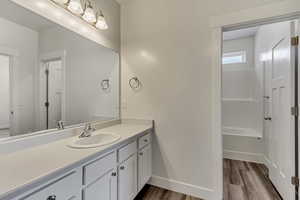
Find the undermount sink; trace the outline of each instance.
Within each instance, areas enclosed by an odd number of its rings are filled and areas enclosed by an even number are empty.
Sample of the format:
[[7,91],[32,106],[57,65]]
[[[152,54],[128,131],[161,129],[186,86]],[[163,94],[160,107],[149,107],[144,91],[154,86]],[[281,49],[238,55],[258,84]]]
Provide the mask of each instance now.
[[78,138],[78,137],[71,142],[68,146],[74,148],[93,148],[102,146],[107,145],[113,143],[117,141],[121,138],[121,136],[116,134],[110,133],[100,133],[94,132],[91,137]]

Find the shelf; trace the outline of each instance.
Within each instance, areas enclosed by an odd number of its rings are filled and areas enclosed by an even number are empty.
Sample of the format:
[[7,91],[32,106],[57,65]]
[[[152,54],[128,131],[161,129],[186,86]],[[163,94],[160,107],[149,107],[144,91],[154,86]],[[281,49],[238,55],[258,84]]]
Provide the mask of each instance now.
[[258,101],[252,98],[222,98],[222,101],[228,101],[243,102],[256,102]]
[[[223,135],[230,136],[247,137],[260,139],[262,138],[262,134],[261,134],[255,130],[246,128],[227,127],[223,127],[222,134]],[[225,130],[223,129],[227,129],[227,131]]]

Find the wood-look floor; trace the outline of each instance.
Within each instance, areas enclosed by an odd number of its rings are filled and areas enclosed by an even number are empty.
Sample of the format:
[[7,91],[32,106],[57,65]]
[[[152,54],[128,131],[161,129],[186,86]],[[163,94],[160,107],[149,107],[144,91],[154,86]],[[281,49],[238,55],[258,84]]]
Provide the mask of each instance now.
[[224,159],[224,200],[281,200],[280,195],[276,191],[268,177],[268,170],[266,166],[262,164],[252,163],[249,162]]
[[[282,200],[272,185],[268,177],[268,169],[264,165],[260,164],[234,160],[224,159],[224,200]],[[134,200],[201,200],[201,199],[174,192],[153,186],[147,185],[139,194]]]
[[182,194],[175,192],[174,192],[160,188],[154,186],[146,185],[143,189],[135,199],[136,200],[201,200],[203,199],[196,198]]

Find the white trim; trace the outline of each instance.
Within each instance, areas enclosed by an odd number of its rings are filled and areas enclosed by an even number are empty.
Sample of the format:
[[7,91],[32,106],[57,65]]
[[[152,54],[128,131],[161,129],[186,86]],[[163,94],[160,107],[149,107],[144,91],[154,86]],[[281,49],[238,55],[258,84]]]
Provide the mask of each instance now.
[[213,34],[212,36],[213,40],[212,49],[213,47],[212,58],[212,117],[211,125],[212,131],[212,173],[214,196],[214,200],[219,200],[223,199],[223,155],[222,150],[223,152],[222,132],[221,111],[221,101],[222,95],[221,91],[222,71],[222,56],[222,28],[218,27],[213,29]]
[[5,55],[10,56],[18,57],[19,55],[19,51],[15,49],[5,46],[0,46],[0,53]]
[[265,163],[264,155],[262,154],[246,152],[234,151],[224,149],[223,153],[223,157],[228,159],[237,160],[252,162],[259,163]]
[[156,176],[152,176],[150,180],[149,184],[155,186],[169,190],[185,194],[190,195],[194,197],[196,197],[207,200],[215,200],[213,197],[213,190],[209,189],[210,188],[201,187],[183,182],[165,178],[164,177]]
[[40,89],[39,85],[40,79],[40,71],[44,62],[60,59],[62,63],[62,88],[62,112],[61,110],[62,115],[61,118],[65,123],[66,119],[66,56],[67,54],[65,50],[61,50],[63,51],[55,51],[48,53],[41,54],[39,57],[39,62],[37,66],[36,75],[37,84],[36,93],[37,102],[40,102],[38,103],[36,111],[37,111],[36,116],[38,116],[36,119],[36,124],[39,125],[39,129],[43,128],[42,127],[42,122],[40,119],[41,108],[40,105],[42,105],[42,104],[40,96]]
[[258,25],[272,22],[281,21],[294,18],[300,14],[300,0],[292,0],[277,3],[273,3],[268,5],[239,11],[240,12],[235,12],[221,16],[215,16],[211,18],[212,46],[212,56],[211,54],[212,62],[212,116],[211,120],[212,140],[212,160],[213,188],[215,196],[213,200],[221,200],[223,196],[223,160],[222,137],[221,114],[221,96],[222,92],[221,87],[222,55],[222,30],[234,29],[248,27],[252,25]]
[[231,29],[235,27],[249,27],[253,25],[266,24],[272,22],[277,22],[282,21],[283,18],[294,18],[300,14],[300,0],[290,0],[288,1],[284,1],[276,3],[268,4],[258,7],[247,9],[242,10],[237,12],[233,12],[229,14],[219,16],[215,16],[211,17],[210,22],[211,27],[214,28],[222,27],[227,29]]

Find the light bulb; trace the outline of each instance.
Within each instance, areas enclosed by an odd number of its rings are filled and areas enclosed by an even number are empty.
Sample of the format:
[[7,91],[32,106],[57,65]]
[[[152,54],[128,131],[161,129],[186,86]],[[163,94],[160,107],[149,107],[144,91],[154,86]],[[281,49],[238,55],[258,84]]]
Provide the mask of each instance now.
[[96,21],[96,16],[92,7],[90,6],[88,6],[85,10],[83,17],[84,20],[90,23],[95,23]]
[[80,15],[84,12],[83,11],[82,5],[80,0],[71,0],[69,3],[68,8],[72,13]]
[[61,5],[67,4],[68,0],[52,0],[55,2],[59,4],[63,4]]
[[97,19],[96,27],[101,30],[105,30],[108,29],[108,26],[105,19],[103,15],[99,15],[101,16],[98,16],[98,21]]

